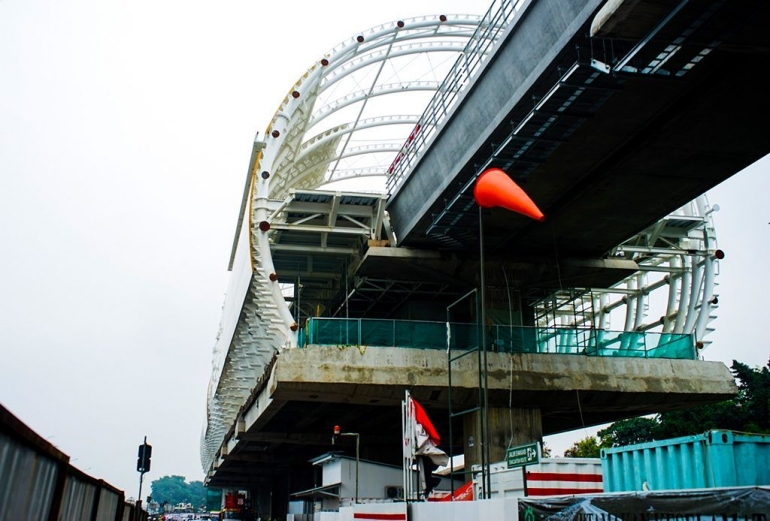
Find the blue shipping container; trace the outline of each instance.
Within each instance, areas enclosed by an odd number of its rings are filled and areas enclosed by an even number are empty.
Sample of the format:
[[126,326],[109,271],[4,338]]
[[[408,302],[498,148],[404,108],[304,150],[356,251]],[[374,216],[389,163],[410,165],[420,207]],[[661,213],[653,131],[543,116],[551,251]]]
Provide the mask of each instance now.
[[712,430],[703,434],[609,449],[602,449],[601,456],[605,492],[656,490],[670,490],[700,488],[770,485],[770,435],[741,434],[723,430]]

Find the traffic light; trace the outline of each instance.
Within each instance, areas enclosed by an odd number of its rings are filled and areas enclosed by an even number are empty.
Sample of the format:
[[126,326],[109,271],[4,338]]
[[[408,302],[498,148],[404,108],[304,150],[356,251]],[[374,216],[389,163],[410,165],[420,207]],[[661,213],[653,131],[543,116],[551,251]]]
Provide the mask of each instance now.
[[145,473],[149,471],[151,464],[151,460],[152,446],[146,443],[145,443],[141,445],[140,444],[138,452],[137,469],[138,472]]

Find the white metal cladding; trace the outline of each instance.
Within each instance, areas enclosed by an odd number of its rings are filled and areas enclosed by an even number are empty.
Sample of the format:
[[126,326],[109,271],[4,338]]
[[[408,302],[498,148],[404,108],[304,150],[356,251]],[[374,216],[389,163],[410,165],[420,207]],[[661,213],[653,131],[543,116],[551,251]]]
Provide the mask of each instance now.
[[0,433],[0,519],[12,519],[22,521],[35,521],[48,518],[56,480],[58,473],[56,463]]
[[[235,423],[238,411],[248,398],[264,369],[278,350],[296,346],[296,335],[292,330],[294,319],[278,284],[269,278],[276,270],[271,250],[273,232],[261,232],[258,224],[284,218],[275,214],[274,201],[289,198],[295,190],[315,190],[331,182],[358,180],[357,190],[385,192],[385,177],[394,159],[410,136],[417,131],[418,118],[478,26],[481,17],[470,15],[448,15],[406,19],[372,28],[346,40],[319,58],[289,91],[268,126],[263,140],[255,143],[253,160],[250,166],[233,258],[233,272],[216,341],[207,407],[207,420],[201,443],[201,461],[205,472],[209,470],[226,434]],[[373,223],[381,226],[382,217],[374,216]]]

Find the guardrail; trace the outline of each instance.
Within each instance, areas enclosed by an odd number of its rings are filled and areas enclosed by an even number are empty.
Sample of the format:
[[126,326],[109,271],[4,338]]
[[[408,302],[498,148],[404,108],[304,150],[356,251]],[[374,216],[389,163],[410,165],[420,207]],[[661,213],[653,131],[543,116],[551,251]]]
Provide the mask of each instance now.
[[87,520],[104,521],[147,521],[147,512],[126,501],[122,491],[99,479],[91,477],[70,464],[69,457],[40,436],[0,405],[0,520],[35,521]]
[[[686,359],[696,359],[694,335],[650,332],[632,332],[612,331],[582,328],[528,327],[522,326],[494,325],[485,329],[489,351],[516,353],[562,354],[607,357]],[[330,346],[394,347],[422,349],[452,349],[463,350],[477,347],[480,342],[477,324],[395,320],[363,319],[310,318],[300,331],[299,342],[300,347],[323,345]]]
[[386,185],[389,194],[394,193],[417,162],[428,143],[437,132],[440,126],[454,110],[461,91],[472,82],[493,45],[513,20],[526,0],[495,0],[480,21],[478,26],[423,113],[415,127],[388,170]]

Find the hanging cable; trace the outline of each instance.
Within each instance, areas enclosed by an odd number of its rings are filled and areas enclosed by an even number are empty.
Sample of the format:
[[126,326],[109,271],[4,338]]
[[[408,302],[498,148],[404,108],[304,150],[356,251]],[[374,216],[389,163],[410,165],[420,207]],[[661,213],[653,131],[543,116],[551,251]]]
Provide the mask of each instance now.
[[514,433],[512,409],[513,385],[513,341],[512,308],[509,283],[505,267],[505,263],[504,261],[502,268],[503,273],[506,285],[509,311],[509,324],[510,358],[510,375],[509,398],[509,415],[510,433],[511,433],[508,445],[508,449],[513,445]]
[[582,412],[582,408],[581,406],[579,394],[579,390],[577,389],[576,388],[577,401],[581,424],[584,430],[584,434],[585,434],[587,438],[589,436],[587,431],[586,428]]
[[552,235],[554,243],[554,250],[556,262],[557,276],[560,291],[563,290],[561,275],[560,270],[560,264],[559,260],[558,247],[556,239],[555,230],[553,226],[551,226]]

